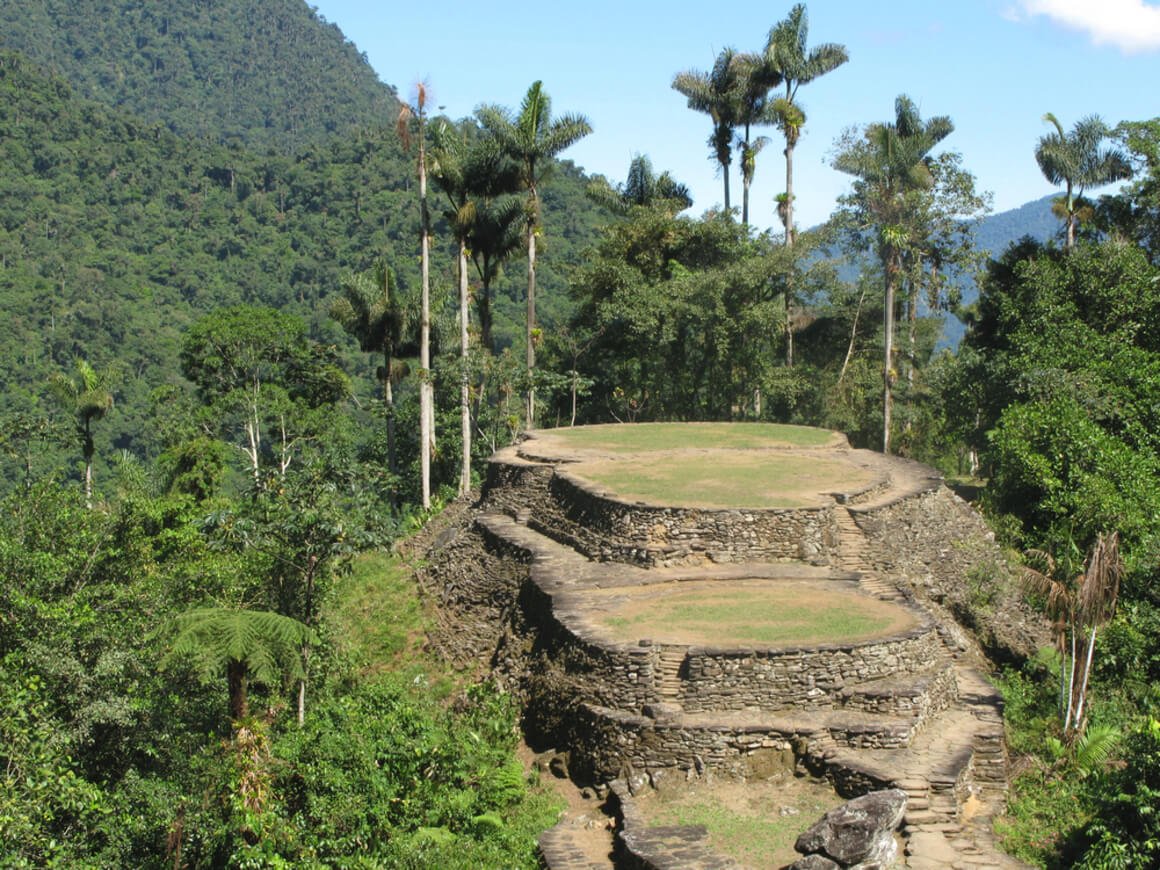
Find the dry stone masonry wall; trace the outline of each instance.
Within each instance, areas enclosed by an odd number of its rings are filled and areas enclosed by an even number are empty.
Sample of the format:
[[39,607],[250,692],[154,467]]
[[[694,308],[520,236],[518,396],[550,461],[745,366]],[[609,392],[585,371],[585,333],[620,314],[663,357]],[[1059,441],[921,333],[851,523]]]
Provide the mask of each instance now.
[[[885,472],[859,492],[833,493],[817,507],[777,510],[663,507],[626,501],[570,472],[566,461],[513,446],[492,458],[474,524],[448,543],[452,556],[434,571],[452,578],[440,595],[443,605],[470,620],[481,605],[492,620],[501,613],[507,628],[492,632],[494,671],[523,697],[529,734],[568,753],[572,778],[598,784],[615,780],[667,782],[718,776],[749,780],[791,770],[824,775],[847,798],[882,788],[903,787],[911,800],[906,831],[951,831],[963,803],[987,788],[1001,795],[1007,766],[997,699],[981,677],[954,660],[968,647],[945,619],[973,594],[968,581],[982,560],[1002,561],[984,525],[923,466],[880,457]],[[846,644],[735,646],[611,639],[607,627],[593,619],[592,591],[716,577],[724,565],[763,571],[762,577],[775,580],[777,564],[801,566],[810,576],[890,600],[911,613],[910,628],[888,637]],[[639,866],[687,866],[642,854],[660,842],[716,861],[700,839],[678,831],[658,838],[637,830]],[[473,562],[497,574],[490,582],[469,579]]]

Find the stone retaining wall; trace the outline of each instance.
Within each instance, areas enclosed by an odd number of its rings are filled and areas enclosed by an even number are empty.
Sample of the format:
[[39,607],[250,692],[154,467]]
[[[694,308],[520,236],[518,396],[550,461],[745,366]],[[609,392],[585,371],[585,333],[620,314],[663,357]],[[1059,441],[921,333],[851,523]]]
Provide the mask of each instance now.
[[594,643],[576,635],[554,611],[552,597],[533,580],[521,589],[519,602],[525,618],[537,628],[537,647],[551,655],[569,681],[575,683],[585,700],[621,709],[636,710],[655,700],[654,675],[658,650],[651,645],[645,646],[624,644],[610,645]]
[[849,710],[858,710],[872,714],[910,717],[923,722],[946,709],[958,698],[958,688],[952,666],[948,663],[938,671],[924,675],[919,674],[898,680],[885,680],[866,686],[854,686],[843,689],[839,694],[841,708]]
[[658,719],[593,704],[584,704],[579,707],[572,736],[570,769],[597,782],[612,780],[629,770],[655,774],[660,771],[679,772],[673,775],[698,775],[707,770],[719,775],[743,779],[766,778],[780,771],[793,770],[796,762],[795,745],[804,750],[805,744],[817,735],[812,729],[799,733],[763,725],[691,725],[679,717],[670,720]]
[[838,534],[832,505],[810,508],[762,509],[701,509],[655,506],[622,501],[567,472],[562,466],[528,462],[510,448],[491,458],[482,497],[489,507],[526,519],[530,527],[592,559],[661,567],[711,563],[738,563],[752,561],[788,561],[827,564],[836,553]]
[[[825,563],[834,552],[837,532],[831,506],[789,509],[700,509],[657,506],[625,502],[593,488],[588,482],[558,468],[549,483],[549,492],[579,550],[590,558],[630,562],[652,566],[675,566],[688,564],[791,560],[812,563]],[[537,522],[547,526],[549,517],[537,517]],[[585,535],[576,535],[574,529],[584,529]]]
[[725,710],[779,710],[804,707],[826,708],[842,704],[836,695],[849,684],[865,682],[897,674],[922,672],[937,658],[940,641],[936,630],[925,620],[923,625],[902,636],[845,646],[824,646],[806,649],[720,649],[690,648],[683,669],[681,703],[689,713]]

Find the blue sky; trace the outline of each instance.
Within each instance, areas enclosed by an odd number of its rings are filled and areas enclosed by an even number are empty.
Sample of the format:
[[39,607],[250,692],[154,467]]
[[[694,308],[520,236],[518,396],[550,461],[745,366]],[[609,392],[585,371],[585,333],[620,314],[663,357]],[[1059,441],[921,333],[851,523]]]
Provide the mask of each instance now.
[[[1110,123],[1160,117],[1160,4],[1134,0],[816,0],[808,3],[810,45],[833,41],[847,46],[851,62],[799,90],[809,120],[794,158],[798,224],[809,226],[825,219],[850,180],[826,165],[834,141],[845,128],[892,118],[895,97],[906,92],[925,116],[950,115],[956,128],[944,149],[959,151],[981,189],[993,192],[995,211],[1003,211],[1053,192],[1033,161],[1034,144],[1048,129],[1041,116],[1051,110],[1066,127],[1094,112]],[[530,83],[540,78],[553,101],[553,113],[580,112],[589,117],[594,133],[563,154],[590,172],[621,182],[635,153],[648,154],[657,170],[669,170],[692,190],[697,214],[722,201],[722,185],[706,146],[709,118],[689,110],[671,84],[674,74],[687,69],[708,70],[720,49],[759,50],[770,28],[788,12],[793,3],[588,0],[584,4],[443,1],[432,6],[359,0],[314,0],[319,15],[337,25],[366,55],[380,78],[407,97],[416,81],[426,80],[433,103],[455,119],[469,115],[483,102],[517,108]],[[772,142],[759,159],[751,200],[752,223],[762,228],[776,223],[773,199],[784,187],[784,165],[777,130],[768,130]],[[732,189],[739,205],[740,186],[735,163]]]

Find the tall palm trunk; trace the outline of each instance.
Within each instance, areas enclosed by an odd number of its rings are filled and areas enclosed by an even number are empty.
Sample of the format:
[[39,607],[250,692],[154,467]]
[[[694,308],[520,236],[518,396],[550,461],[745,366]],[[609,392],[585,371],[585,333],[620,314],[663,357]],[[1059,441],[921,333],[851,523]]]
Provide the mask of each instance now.
[[793,203],[794,198],[793,187],[793,157],[795,144],[787,138],[787,145],[784,152],[786,160],[786,188],[785,211],[785,245],[791,248],[794,242]]
[[893,400],[892,389],[893,369],[894,308],[897,276],[900,269],[898,262],[899,253],[893,248],[888,251],[885,284],[884,317],[884,363],[883,374],[884,396],[883,423],[883,453],[887,455],[890,451]]
[[535,353],[535,298],[536,282],[535,278],[536,254],[535,221],[528,223],[527,234],[528,256],[526,326],[526,360],[528,383],[527,387],[525,415],[526,419],[526,428],[530,430],[535,428],[535,398],[534,375],[536,358]]
[[433,396],[430,366],[430,300],[429,245],[430,223],[427,195],[424,118],[421,108],[419,116],[419,172],[421,219],[421,312],[420,335],[420,418],[422,507],[429,510],[431,501],[431,457],[433,438]]
[[495,350],[492,344],[492,318],[490,300],[490,282],[485,279],[482,284],[477,304],[479,317],[480,339],[480,346],[486,351],[494,354]]
[[387,431],[387,448],[388,468],[391,476],[390,503],[392,508],[397,507],[397,485],[396,426],[391,369],[393,361],[393,354],[389,341],[384,350],[384,362],[382,382]]
[[91,432],[90,421],[86,418],[84,422],[83,433],[83,444],[82,449],[84,465],[84,493],[86,509],[91,510],[93,505],[92,501],[93,477],[92,469],[95,447]]
[[466,239],[461,237],[459,242],[458,261],[460,329],[461,375],[460,386],[462,457],[459,494],[464,496],[471,488],[471,419],[468,357],[469,353],[467,248]]
[[720,161],[721,165],[723,178],[724,198],[724,208],[727,215],[730,213],[731,206],[730,193],[729,166],[728,162]]
[[[793,161],[794,143],[791,136],[787,136],[787,144],[784,152],[786,160],[786,189],[784,207],[785,247],[792,247],[794,243],[793,202]],[[786,303],[785,338],[786,342],[786,366],[792,368],[794,361],[794,337],[791,311],[792,293],[792,287],[787,282]],[[792,270],[788,279],[792,282]]]

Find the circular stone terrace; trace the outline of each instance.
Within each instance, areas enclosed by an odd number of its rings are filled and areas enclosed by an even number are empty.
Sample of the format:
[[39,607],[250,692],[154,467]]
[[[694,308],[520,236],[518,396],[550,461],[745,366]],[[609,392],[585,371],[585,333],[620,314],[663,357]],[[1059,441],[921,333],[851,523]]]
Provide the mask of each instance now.
[[850,449],[843,434],[809,427],[774,424],[699,423],[683,424],[647,423],[599,425],[537,432],[519,446],[519,455],[533,461],[563,464],[569,477],[618,501],[665,507],[717,509],[750,509],[822,507],[885,489],[897,473],[889,457]]
[[[557,478],[594,498],[582,513],[589,522],[606,507],[632,506],[604,525],[611,538],[619,534],[635,538],[617,552],[624,553],[634,544],[656,549],[670,544],[680,528],[697,527],[690,535],[726,525],[729,535],[763,537],[762,516],[807,515],[824,518],[817,523],[836,555],[841,531],[831,513],[838,504],[895,497],[914,488],[912,463],[849,447],[842,434],[805,426],[753,423],[646,423],[601,425],[537,431],[515,448],[518,461],[553,466]],[[873,596],[847,567],[829,559],[808,565],[796,558],[746,558],[742,547],[720,562],[715,559],[674,561],[635,560],[650,570],[615,569],[604,560],[567,573],[570,580],[553,590],[561,612],[573,631],[598,644],[656,643],[681,647],[783,649],[865,644],[910,635],[924,622],[911,606]],[[541,511],[527,522],[560,541],[560,522],[554,529],[550,511]],[[655,510],[642,520],[635,509]],[[929,470],[917,478],[929,482]]]
[[[1001,783],[1005,763],[993,694],[980,677],[950,660],[932,615],[877,571],[867,534],[893,506],[939,489],[939,474],[915,462],[851,448],[843,435],[825,430],[773,424],[689,424],[619,424],[538,431],[492,458],[478,528],[525,556],[529,582],[519,597],[528,626],[538,626],[543,651],[555,662],[552,678],[540,681],[542,662],[527,671],[532,705],[570,710],[551,736],[570,751],[572,765],[595,782],[612,782],[626,770],[659,788],[670,770],[683,782],[702,770],[762,780],[781,758],[821,771],[839,791],[857,793],[892,785],[908,792],[907,837],[943,839],[941,830],[959,827],[959,786],[969,779]],[[571,847],[564,822],[541,841]],[[961,700],[959,680],[970,690]]]

